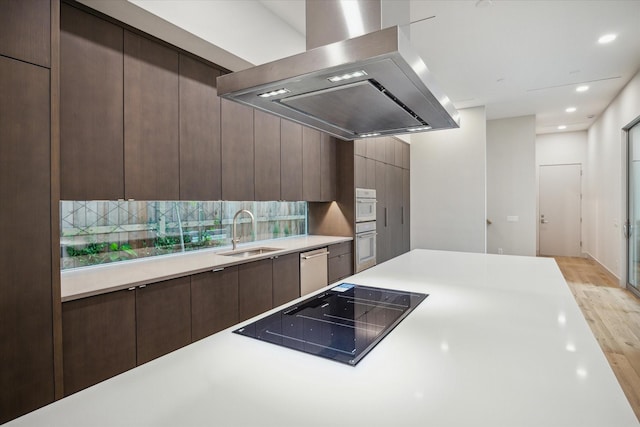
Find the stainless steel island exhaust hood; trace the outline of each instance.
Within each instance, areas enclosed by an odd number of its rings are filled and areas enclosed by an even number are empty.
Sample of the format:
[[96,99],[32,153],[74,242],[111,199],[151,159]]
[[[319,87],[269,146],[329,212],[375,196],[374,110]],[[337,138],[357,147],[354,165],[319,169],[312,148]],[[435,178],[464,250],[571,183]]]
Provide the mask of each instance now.
[[260,109],[347,140],[372,136],[398,134],[459,127],[459,115],[445,94],[439,89],[427,67],[410,45],[409,41],[397,25],[357,37],[310,49],[303,53],[219,77],[217,83],[219,96]]

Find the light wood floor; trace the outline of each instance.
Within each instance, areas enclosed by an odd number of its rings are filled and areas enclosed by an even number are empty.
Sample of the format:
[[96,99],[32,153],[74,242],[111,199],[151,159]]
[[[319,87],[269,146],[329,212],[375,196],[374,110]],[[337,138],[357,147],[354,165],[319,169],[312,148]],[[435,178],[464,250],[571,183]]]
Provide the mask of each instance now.
[[590,260],[581,258],[555,257],[557,262],[577,302],[610,364],[636,415],[640,420],[640,300],[627,290],[620,288],[615,280],[596,263]]

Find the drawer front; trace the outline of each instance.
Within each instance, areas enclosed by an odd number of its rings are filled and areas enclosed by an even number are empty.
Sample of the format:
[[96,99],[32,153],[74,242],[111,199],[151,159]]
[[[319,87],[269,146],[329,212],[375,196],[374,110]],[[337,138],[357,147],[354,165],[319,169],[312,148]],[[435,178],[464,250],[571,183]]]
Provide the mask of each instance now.
[[333,257],[328,260],[328,278],[330,283],[340,280],[353,274],[353,268],[352,253],[346,253]]
[[345,254],[352,253],[352,242],[350,241],[340,243],[331,245],[328,246],[329,254],[329,258],[337,257]]

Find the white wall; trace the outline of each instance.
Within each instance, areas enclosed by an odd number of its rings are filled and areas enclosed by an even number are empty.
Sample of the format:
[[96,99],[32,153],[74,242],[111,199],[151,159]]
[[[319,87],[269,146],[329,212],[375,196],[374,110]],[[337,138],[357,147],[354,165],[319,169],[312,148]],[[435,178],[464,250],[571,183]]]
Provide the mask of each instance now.
[[[539,170],[541,165],[581,164],[583,173],[582,180],[582,192],[583,196],[582,205],[582,214],[584,219],[586,212],[586,186],[585,182],[588,175],[587,166],[587,131],[579,131],[575,132],[569,132],[542,134],[536,136],[536,218],[539,218]],[[539,222],[536,220],[536,253],[539,253]],[[586,238],[586,220],[582,224],[581,234],[583,242],[583,252],[585,252],[584,242]]]
[[486,116],[484,107],[459,110],[461,117],[461,128],[422,133],[411,135],[411,248],[421,248],[476,252],[486,252]]
[[626,146],[622,129],[635,119],[640,116],[640,71],[632,79],[612,102],[588,131],[587,164],[588,175],[586,185],[586,210],[584,218],[587,222],[585,240],[582,245],[590,255],[622,281],[626,281],[626,245],[621,226],[626,219]]
[[536,177],[535,154],[535,115],[487,121],[487,147],[486,151],[487,167],[487,218],[493,223],[487,227],[487,252],[531,256],[536,256]]

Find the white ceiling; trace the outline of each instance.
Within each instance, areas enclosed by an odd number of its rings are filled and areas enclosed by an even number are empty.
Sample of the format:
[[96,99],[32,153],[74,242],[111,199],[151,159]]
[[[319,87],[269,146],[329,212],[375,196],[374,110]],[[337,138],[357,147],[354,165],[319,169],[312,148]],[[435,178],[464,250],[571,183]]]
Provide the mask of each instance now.
[[[552,1],[498,0],[433,1],[429,0],[385,0],[390,1],[410,1],[411,22],[434,16],[411,25],[411,41],[446,93],[458,109],[485,105],[488,119],[495,119],[535,114],[537,133],[558,132],[557,125],[567,125],[566,131],[586,130],[640,68],[640,0],[556,0]],[[305,15],[304,0],[128,0],[133,4],[253,64],[258,64],[285,57],[304,50]],[[605,45],[598,44],[597,39],[608,32],[619,35],[615,42]],[[589,84],[590,90],[582,94],[575,91],[578,84]],[[566,113],[565,109],[571,106],[577,109],[575,113]]]

